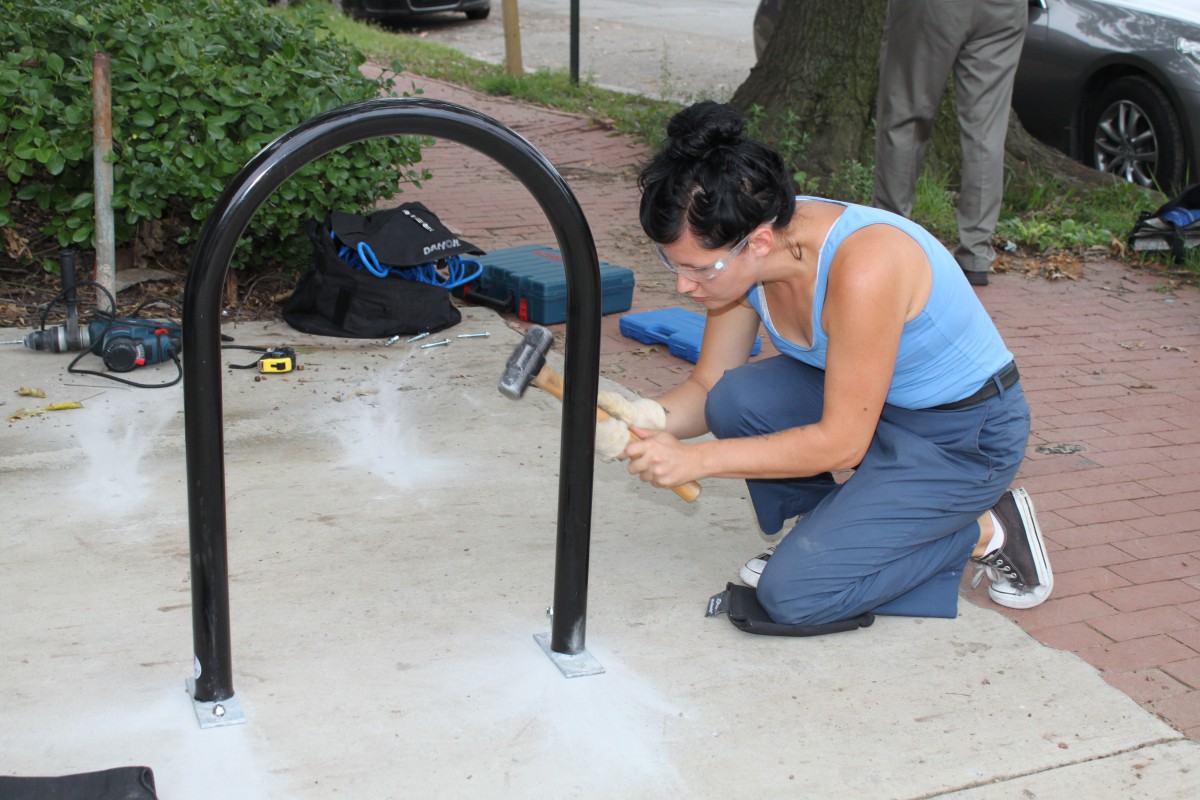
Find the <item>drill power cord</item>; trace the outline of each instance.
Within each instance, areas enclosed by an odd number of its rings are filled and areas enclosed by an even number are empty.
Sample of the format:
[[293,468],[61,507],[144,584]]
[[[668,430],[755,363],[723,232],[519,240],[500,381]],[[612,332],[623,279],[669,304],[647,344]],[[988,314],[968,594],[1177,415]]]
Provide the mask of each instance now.
[[116,303],[113,294],[101,284],[90,280],[83,280],[68,288],[62,290],[42,306],[39,320],[40,324],[40,331],[44,333],[46,329],[47,316],[51,308],[60,303],[66,307],[69,317],[73,304],[68,302],[68,295],[73,295],[79,286],[91,286],[106,297],[109,303],[109,312],[104,312],[97,308],[96,312],[97,316],[116,317]]
[[[182,363],[169,335],[163,351],[176,365],[177,373],[172,381],[155,384],[141,383],[116,376],[110,373],[78,368],[78,364],[84,356],[95,353],[94,347],[99,345],[115,324],[148,329],[156,337],[168,334],[161,321],[138,318],[147,307],[158,304],[170,305],[182,318],[182,309],[179,303],[167,297],[151,298],[138,306],[129,317],[117,317],[115,298],[109,290],[95,281],[86,280],[77,282],[74,288],[61,291],[43,306],[40,316],[40,329],[44,334],[49,310],[59,303],[66,304],[67,294],[82,286],[92,286],[107,299],[110,311],[96,309],[95,316],[105,324],[96,337],[94,345],[83,349],[68,365],[67,371],[72,374],[87,375],[100,377],[137,388],[165,388],[178,384],[183,378]],[[259,367],[265,372],[290,372],[294,367],[294,351],[286,347],[269,348],[241,345],[223,344],[221,349],[237,349],[260,353],[260,357],[252,363],[229,365],[232,369],[251,369]],[[233,341],[233,337],[221,333],[221,341],[226,342]]]
[[[95,338],[95,342],[82,349],[67,366],[67,373],[100,377],[137,388],[166,388],[177,384],[182,380],[183,372],[177,349],[162,321],[139,319],[141,312],[150,305],[163,304],[171,306],[182,318],[182,309],[179,303],[169,298],[161,297],[152,298],[139,305],[129,317],[118,317],[116,313],[117,306],[114,295],[105,287],[93,280],[82,280],[61,291],[43,306],[39,320],[41,333],[45,334],[47,317],[51,308],[58,304],[67,305],[69,318],[73,313],[72,303],[68,302],[68,295],[73,296],[79,286],[90,286],[107,299],[109,307],[107,311],[97,308],[94,313],[98,320],[105,323]],[[124,326],[150,329],[157,341],[159,335],[167,336],[164,351],[176,365],[177,375],[169,382],[154,384],[136,382],[105,372],[77,368],[82,358],[89,354],[99,355],[95,348],[99,347],[112,327],[118,323]]]
[[[182,380],[183,374],[182,364],[178,353],[161,321],[151,320],[141,320],[139,316],[143,310],[152,305],[162,304],[171,306],[182,318],[182,309],[179,303],[167,297],[156,297],[143,302],[132,312],[131,316],[118,318],[115,313],[96,310],[96,316],[107,322],[97,341],[102,342],[109,331],[118,320],[124,325],[146,328],[152,331],[157,339],[160,334],[167,337],[165,352],[176,365],[177,375],[171,381],[155,384],[142,383],[115,376],[111,373],[75,368],[79,361],[94,350],[90,348],[81,351],[67,366],[68,373],[101,377],[136,388],[165,388],[176,385]],[[108,297],[111,308],[116,309],[115,299],[108,290],[93,281],[85,281],[81,283],[92,285]]]

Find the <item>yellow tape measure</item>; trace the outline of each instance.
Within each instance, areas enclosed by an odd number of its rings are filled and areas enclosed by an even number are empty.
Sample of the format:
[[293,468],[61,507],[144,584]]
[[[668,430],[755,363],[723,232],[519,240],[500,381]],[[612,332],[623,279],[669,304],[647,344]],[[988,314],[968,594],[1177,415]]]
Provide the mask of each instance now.
[[261,373],[269,373],[274,374],[291,372],[295,367],[295,353],[291,348],[281,347],[274,348],[263,355],[259,362],[259,369]]

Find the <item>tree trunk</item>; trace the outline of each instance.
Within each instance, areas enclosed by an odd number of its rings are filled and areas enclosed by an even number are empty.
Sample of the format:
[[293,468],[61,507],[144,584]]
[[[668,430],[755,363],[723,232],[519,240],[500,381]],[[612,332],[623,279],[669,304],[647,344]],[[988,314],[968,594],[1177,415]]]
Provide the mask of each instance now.
[[[730,101],[753,121],[756,136],[777,147],[794,169],[822,182],[852,163],[873,164],[875,104],[879,81],[879,58],[888,0],[807,0],[803,2],[783,1],[778,24],[755,67]],[[1012,113],[1006,147],[1006,163],[1011,181],[1023,183],[1051,176],[1073,189],[1086,191],[1111,182],[1111,177],[1087,168],[1030,137]],[[961,153],[952,82],[947,83],[926,154],[925,171],[942,176],[955,186],[960,171]]]
[[759,60],[743,84],[735,92],[730,102],[756,121],[756,135],[779,148],[794,167],[814,176],[828,176],[848,161],[870,162],[873,151],[873,118],[878,79],[878,58],[887,0],[809,0],[795,3],[784,0],[778,24]]

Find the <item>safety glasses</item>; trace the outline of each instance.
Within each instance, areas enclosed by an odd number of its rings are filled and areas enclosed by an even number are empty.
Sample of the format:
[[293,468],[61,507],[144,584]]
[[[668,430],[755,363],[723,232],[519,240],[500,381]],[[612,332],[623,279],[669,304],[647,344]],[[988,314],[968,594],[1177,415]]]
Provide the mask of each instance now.
[[[722,258],[709,265],[701,267],[687,267],[678,265],[666,255],[660,244],[654,243],[654,249],[663,264],[673,273],[683,275],[694,282],[703,283],[711,281],[718,277],[728,264],[744,250],[754,232],[761,226],[757,226],[731,248],[727,254]],[[774,224],[774,219],[762,224]]]

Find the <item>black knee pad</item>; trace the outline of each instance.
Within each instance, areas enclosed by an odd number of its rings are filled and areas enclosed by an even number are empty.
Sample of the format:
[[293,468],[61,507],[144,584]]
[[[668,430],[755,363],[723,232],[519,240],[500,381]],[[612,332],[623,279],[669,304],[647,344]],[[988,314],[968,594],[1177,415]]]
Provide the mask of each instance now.
[[754,634],[780,636],[812,636],[852,630],[870,626],[874,621],[874,615],[868,612],[846,620],[816,625],[789,625],[774,622],[758,602],[755,588],[729,583],[724,591],[710,598],[706,615],[710,617],[726,612],[730,621],[735,627]]

